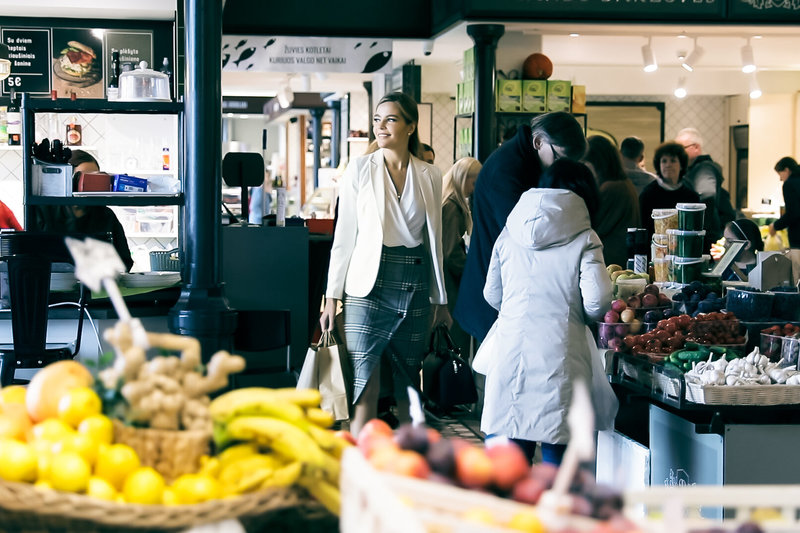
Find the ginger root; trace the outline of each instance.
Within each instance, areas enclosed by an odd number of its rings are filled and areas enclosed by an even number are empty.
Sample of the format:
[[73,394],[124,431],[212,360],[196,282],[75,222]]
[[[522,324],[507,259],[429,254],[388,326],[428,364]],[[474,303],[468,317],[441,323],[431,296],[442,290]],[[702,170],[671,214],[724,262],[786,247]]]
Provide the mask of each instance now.
[[132,421],[149,424],[151,428],[174,430],[183,428],[211,432],[212,423],[208,408],[210,400],[207,394],[227,386],[229,374],[244,370],[245,363],[244,358],[221,351],[214,354],[208,364],[205,377],[198,372],[201,364],[201,349],[199,341],[193,338],[170,334],[147,333],[147,342],[153,347],[180,351],[180,357],[170,356],[157,356],[147,362],[144,347],[135,345],[130,323],[119,322],[115,327],[104,332],[104,338],[113,346],[116,356],[113,366],[100,372],[100,379],[107,388],[116,388],[121,380],[123,384],[120,391],[129,406],[128,418]]

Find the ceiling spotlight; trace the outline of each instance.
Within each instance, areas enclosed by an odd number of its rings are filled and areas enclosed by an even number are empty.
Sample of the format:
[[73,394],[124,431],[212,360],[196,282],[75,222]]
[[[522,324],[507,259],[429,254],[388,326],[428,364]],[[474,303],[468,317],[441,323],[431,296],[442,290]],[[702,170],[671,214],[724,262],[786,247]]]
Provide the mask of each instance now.
[[687,96],[686,81],[684,77],[679,77],[678,84],[674,91],[674,97],[681,99]]
[[755,74],[750,77],[749,95],[751,99],[757,99],[762,96],[762,92],[757,81]]
[[0,80],[4,80],[10,75],[11,71],[11,63],[9,59],[9,49],[7,45],[0,43]]
[[704,54],[703,48],[697,45],[697,41],[695,38],[694,44],[694,48],[687,58],[685,58],[681,64],[684,69],[690,72],[694,71],[694,67]]
[[748,39],[747,44],[741,48],[742,72],[747,73],[752,73],[756,71],[756,65],[755,65],[753,49]]
[[657,70],[658,66],[654,52],[652,46],[652,37],[648,38],[648,43],[642,46],[643,66],[643,70],[646,72],[653,72]]
[[578,37],[581,35],[578,33],[569,33],[569,37],[574,38]]

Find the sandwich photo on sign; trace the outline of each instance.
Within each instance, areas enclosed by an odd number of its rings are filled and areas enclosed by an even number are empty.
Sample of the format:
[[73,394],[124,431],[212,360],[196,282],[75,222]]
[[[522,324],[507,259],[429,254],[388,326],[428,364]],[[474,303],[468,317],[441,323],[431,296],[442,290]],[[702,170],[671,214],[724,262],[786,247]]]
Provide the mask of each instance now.
[[53,32],[52,68],[53,72],[53,89],[58,90],[58,97],[63,98],[69,97],[71,92],[75,92],[78,98],[99,98],[103,97],[102,74],[102,39],[95,36],[90,30],[70,29],[61,29],[55,28]]

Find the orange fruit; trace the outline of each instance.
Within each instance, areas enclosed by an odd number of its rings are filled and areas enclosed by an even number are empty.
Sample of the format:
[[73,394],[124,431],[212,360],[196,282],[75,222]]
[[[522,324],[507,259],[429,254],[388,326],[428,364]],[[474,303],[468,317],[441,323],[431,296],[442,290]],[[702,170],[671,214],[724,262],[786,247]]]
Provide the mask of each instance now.
[[36,372],[28,385],[26,395],[26,405],[30,416],[34,422],[40,422],[49,418],[56,418],[58,413],[58,404],[62,396],[72,388],[91,385],[94,379],[88,369],[78,362],[71,360],[64,360],[52,363]]

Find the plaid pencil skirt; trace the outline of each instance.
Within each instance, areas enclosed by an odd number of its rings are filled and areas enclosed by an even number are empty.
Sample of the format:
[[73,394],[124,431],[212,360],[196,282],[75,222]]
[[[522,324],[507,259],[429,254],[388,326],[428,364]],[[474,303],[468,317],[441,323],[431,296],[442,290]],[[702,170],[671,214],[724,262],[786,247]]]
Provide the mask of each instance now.
[[372,373],[379,364],[383,353],[396,355],[396,362],[403,363],[411,376],[419,372],[422,360],[427,350],[430,313],[429,286],[430,281],[429,254],[425,246],[421,245],[414,248],[383,246],[378,274],[372,291],[365,297],[344,296],[344,325],[347,348],[353,364],[354,374],[354,403],[358,401]]

